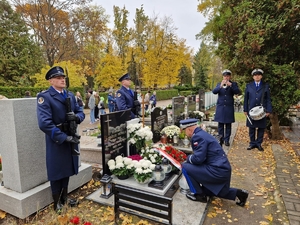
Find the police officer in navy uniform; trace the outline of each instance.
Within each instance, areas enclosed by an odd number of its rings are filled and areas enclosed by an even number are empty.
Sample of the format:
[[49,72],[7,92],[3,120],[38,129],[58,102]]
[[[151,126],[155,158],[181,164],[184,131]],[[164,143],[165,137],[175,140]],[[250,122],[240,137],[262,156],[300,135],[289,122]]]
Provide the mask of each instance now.
[[235,121],[234,112],[234,95],[239,94],[240,90],[237,83],[230,80],[232,72],[230,70],[226,69],[222,72],[223,78],[222,82],[218,83],[212,92],[215,94],[218,94],[218,98],[217,103],[215,116],[214,121],[218,122],[218,133],[221,138],[222,138],[222,143],[224,140],[225,145],[228,146],[230,145],[229,142],[231,134],[232,127],[232,123],[236,122]]
[[135,101],[134,96],[135,94],[133,90],[130,89],[131,81],[129,74],[127,74],[129,73],[125,74],[119,78],[119,82],[121,82],[122,86],[116,93],[116,101],[117,107],[119,111],[130,109],[131,109],[131,117],[132,119],[137,117],[140,107],[140,102],[136,99]]
[[[266,118],[272,113],[272,109],[270,93],[270,88],[268,84],[262,81],[262,77],[264,72],[260,69],[254,69],[251,74],[252,74],[254,82],[252,82],[246,85],[245,93],[244,98],[244,114],[248,117],[246,123],[247,127],[249,127],[249,132],[250,142],[247,150],[250,150],[257,147],[259,151],[264,151],[262,146],[264,131],[266,127]],[[253,108],[257,106],[261,106],[261,104],[265,108],[266,112],[266,117],[259,120],[252,120],[249,115],[249,111]]]
[[191,138],[191,145],[193,152],[187,156],[187,160],[182,165],[182,172],[186,179],[190,189],[190,192],[185,196],[189,199],[194,201],[207,202],[207,196],[215,196],[226,199],[237,200],[236,205],[245,206],[248,196],[248,192],[245,190],[233,188],[230,187],[231,173],[231,166],[225,153],[218,141],[210,134],[198,127],[198,119],[188,119],[186,120],[181,120],[180,123],[181,129],[185,130],[186,135]]
[[[74,151],[78,151],[78,146],[79,142],[78,137],[70,136],[67,129],[64,130],[62,125],[68,123],[68,121],[74,121],[78,124],[84,120],[85,116],[82,109],[76,102],[74,94],[70,92],[67,93],[64,89],[66,86],[64,70],[60,67],[57,66],[52,68],[47,72],[45,77],[51,85],[49,89],[38,94],[37,99],[37,115],[39,128],[45,133],[46,143],[46,159],[47,175],[50,182],[51,189],[54,202],[54,210],[59,212],[67,200],[69,177],[78,173],[78,168],[79,158],[78,154],[74,154]],[[71,108],[73,112],[67,114],[67,111],[65,103],[68,96],[71,100]],[[76,149],[72,150],[72,145]]]

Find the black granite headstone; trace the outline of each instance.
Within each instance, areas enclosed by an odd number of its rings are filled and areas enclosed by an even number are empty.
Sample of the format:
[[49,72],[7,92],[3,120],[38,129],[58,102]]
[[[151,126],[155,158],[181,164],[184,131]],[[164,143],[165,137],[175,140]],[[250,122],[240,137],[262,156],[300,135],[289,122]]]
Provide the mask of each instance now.
[[160,139],[160,132],[166,125],[167,127],[168,121],[167,108],[163,109],[156,107],[151,113],[151,130],[153,134],[153,142],[155,143],[159,141]]
[[187,97],[187,110],[188,116],[191,112],[196,111],[196,97],[195,95],[191,95]]
[[181,97],[173,97],[172,100],[172,114],[173,124],[179,127],[180,127],[180,120],[186,119],[185,118],[185,97],[183,96],[179,96]]
[[129,121],[131,118],[131,110],[126,110],[124,111],[119,111],[101,115],[100,122],[101,120],[101,128],[102,150],[102,160],[103,174],[111,174],[108,168],[107,163],[110,159],[115,159],[116,156],[120,155],[127,156],[127,130],[126,121]]

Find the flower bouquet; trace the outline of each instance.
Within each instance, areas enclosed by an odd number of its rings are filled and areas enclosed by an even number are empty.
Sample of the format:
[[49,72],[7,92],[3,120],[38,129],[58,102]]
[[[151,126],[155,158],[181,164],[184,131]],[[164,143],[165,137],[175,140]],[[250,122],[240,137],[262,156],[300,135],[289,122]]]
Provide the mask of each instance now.
[[142,127],[142,124],[140,123],[136,124],[129,124],[127,127],[129,135],[128,142],[129,140],[129,143],[133,144],[136,146],[137,150],[141,150],[144,147],[151,144],[152,142],[153,134],[149,126]]
[[173,137],[175,134],[176,132],[177,136],[180,132],[180,128],[179,127],[175,125],[172,125],[170,126],[165,127],[161,130],[161,134],[166,134],[168,138],[173,138]]
[[[187,155],[183,152],[177,149],[170,145],[163,145],[159,146],[160,148],[173,158],[178,162],[181,164],[185,161],[186,161]],[[172,171],[177,170],[177,167],[173,165],[172,166]],[[172,161],[171,162],[172,164]]]
[[198,120],[202,121],[202,119],[205,115],[203,112],[199,111],[193,111],[189,112],[189,113],[188,117],[191,118],[200,119]]
[[152,162],[150,163],[156,164],[160,164],[162,161],[162,157],[158,152],[153,149],[155,148],[151,148],[147,146],[147,147],[142,149],[140,154],[143,159],[147,159],[148,160]]
[[132,159],[127,157],[123,157],[120,155],[116,157],[115,160],[112,159],[107,162],[108,166],[111,173],[121,179],[125,179],[132,175],[133,175],[135,169],[133,160]]
[[152,177],[152,170],[154,170],[155,166],[155,165],[151,163],[151,161],[143,159],[137,162],[136,160],[134,164],[135,170],[133,175],[135,179],[138,183],[148,183]]

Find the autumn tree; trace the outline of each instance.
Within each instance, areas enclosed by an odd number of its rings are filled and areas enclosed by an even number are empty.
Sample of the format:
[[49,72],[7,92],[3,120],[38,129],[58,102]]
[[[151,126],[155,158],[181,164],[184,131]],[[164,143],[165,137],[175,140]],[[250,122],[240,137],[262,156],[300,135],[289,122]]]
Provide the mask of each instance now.
[[[61,62],[53,65],[55,66],[59,66],[63,68],[65,72],[68,71],[69,82],[72,87],[80,87],[86,84],[86,80],[84,76],[84,74],[81,67],[69,61],[63,61]],[[47,65],[41,69],[41,72],[31,76],[31,77],[35,82],[35,83],[34,87],[38,87],[45,88],[49,87],[49,81],[45,79],[45,76],[48,71],[51,67]]]
[[[279,122],[286,114],[290,106],[298,102],[300,96],[299,87],[300,31],[299,27],[300,21],[300,15],[299,0],[278,1],[266,0],[242,1],[226,0],[221,2],[218,8],[218,13],[214,14],[209,24],[213,40],[217,43],[217,54],[221,57],[222,61],[238,74],[244,77],[245,81],[252,82],[251,71],[255,68],[261,68],[265,71],[263,79],[270,84],[273,109],[273,113],[270,118],[272,125],[272,138],[277,139],[281,137],[279,127]],[[205,0],[201,2],[202,10],[207,10],[203,5],[209,1]]]
[[26,23],[34,33],[35,41],[41,46],[42,46],[45,57],[49,66],[53,66],[55,62],[59,62],[65,60],[75,59],[78,54],[78,49],[75,43],[74,30],[71,29],[71,26],[69,14],[70,10],[74,7],[85,4],[88,0],[68,0],[64,1],[54,0],[45,1],[41,0],[13,0],[17,11],[21,14]]
[[42,57],[41,51],[38,45],[36,45],[28,31],[26,25],[18,13],[14,12],[12,8],[6,0],[0,0],[0,61],[0,86],[31,86],[32,82],[30,79],[30,75],[34,74],[40,69],[43,62]]

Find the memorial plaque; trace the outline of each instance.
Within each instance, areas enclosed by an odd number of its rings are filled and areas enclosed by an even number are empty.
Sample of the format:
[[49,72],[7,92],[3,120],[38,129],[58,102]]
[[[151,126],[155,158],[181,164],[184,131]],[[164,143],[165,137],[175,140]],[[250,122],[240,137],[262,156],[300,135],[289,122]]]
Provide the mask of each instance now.
[[166,125],[167,127],[168,121],[167,108],[163,109],[156,107],[151,113],[151,130],[153,134],[153,142],[155,143],[159,141],[160,139],[160,132]]
[[189,115],[191,112],[196,111],[196,95],[191,95],[187,97],[187,114]]
[[180,127],[180,120],[186,119],[185,118],[185,97],[183,96],[181,97],[173,97],[172,100],[172,114],[173,124],[179,127]]
[[111,174],[108,168],[107,163],[110,159],[115,159],[116,156],[120,155],[127,156],[127,130],[126,121],[129,121],[131,118],[131,110],[126,110],[124,111],[119,111],[101,115],[101,128],[102,150],[102,160],[103,174]]

